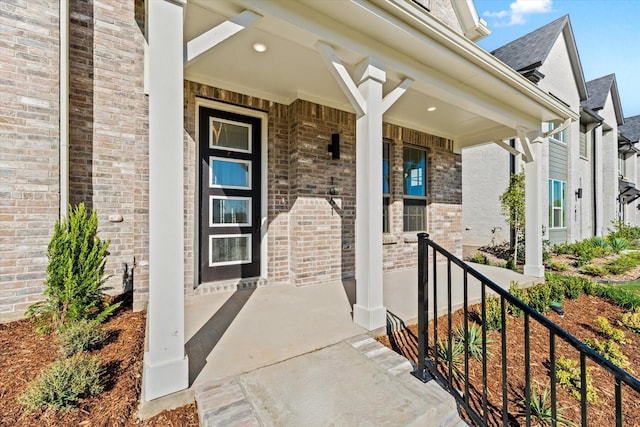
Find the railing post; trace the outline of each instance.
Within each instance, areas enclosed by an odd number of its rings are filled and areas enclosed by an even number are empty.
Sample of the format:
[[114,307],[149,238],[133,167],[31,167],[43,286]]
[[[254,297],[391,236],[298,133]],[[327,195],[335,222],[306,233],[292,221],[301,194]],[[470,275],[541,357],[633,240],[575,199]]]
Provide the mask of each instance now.
[[428,289],[427,256],[428,255],[427,244],[428,234],[419,232],[418,237],[418,358],[415,370],[413,371],[413,375],[424,382],[430,381],[431,377],[427,372],[425,362],[427,356],[426,339],[428,331],[428,305],[427,303]]

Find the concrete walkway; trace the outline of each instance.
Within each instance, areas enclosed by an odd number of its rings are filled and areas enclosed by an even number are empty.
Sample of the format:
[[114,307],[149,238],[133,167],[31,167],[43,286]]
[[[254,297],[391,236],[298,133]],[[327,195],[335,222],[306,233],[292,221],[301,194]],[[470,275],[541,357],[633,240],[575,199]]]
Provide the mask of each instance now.
[[[269,286],[188,297],[185,306],[185,347],[189,357],[190,388],[186,391],[146,403],[140,409],[141,417],[151,416],[163,409],[180,406],[193,400],[198,392],[198,406],[223,413],[217,403],[206,403],[203,397],[220,393],[237,403],[237,408],[251,409],[254,418],[264,425],[354,425],[349,414],[360,404],[357,414],[370,414],[371,423],[362,425],[379,425],[377,414],[402,414],[395,423],[390,420],[383,425],[407,425],[411,417],[429,417],[425,408],[419,409],[428,393],[421,397],[411,384],[419,381],[404,371],[402,381],[389,377],[390,373],[374,369],[375,363],[358,354],[347,340],[357,336],[373,334],[353,323],[351,308],[355,301],[355,284],[352,280],[299,287],[288,285]],[[415,269],[384,274],[384,301],[388,311],[408,324],[415,323],[417,316],[417,273]],[[513,280],[525,285],[536,280],[502,268],[474,265],[480,271],[506,289]],[[452,269],[452,285],[455,306],[462,302],[462,275],[455,265]],[[440,265],[437,273],[438,289],[446,289],[446,265]],[[220,422],[207,425],[244,425],[240,418],[219,419],[212,415],[207,416]],[[469,279],[470,303],[480,295],[478,283]],[[445,293],[440,291],[439,310],[446,307]],[[367,407],[365,401],[378,402],[380,406]],[[416,425],[450,425],[436,423],[450,419],[446,416],[433,424]],[[405,396],[405,387],[413,391]],[[322,411],[314,413],[316,404]],[[384,329],[373,333],[384,334]]]
[[468,425],[460,419],[454,399],[433,381],[423,383],[410,374],[412,367],[408,360],[388,349],[367,335],[360,335],[334,345],[244,374],[206,383],[197,387],[196,394],[200,423],[204,427],[241,426],[422,426],[458,427]]

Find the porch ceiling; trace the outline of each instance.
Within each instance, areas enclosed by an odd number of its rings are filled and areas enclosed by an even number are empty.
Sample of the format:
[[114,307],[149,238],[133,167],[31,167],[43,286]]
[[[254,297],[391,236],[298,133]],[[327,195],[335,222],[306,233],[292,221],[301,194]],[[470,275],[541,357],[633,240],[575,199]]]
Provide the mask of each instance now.
[[[393,2],[340,1],[338,8],[333,1],[300,0],[295,2],[191,0],[187,3],[184,40],[188,41],[246,9],[259,13],[263,18],[254,25],[240,32],[202,55],[186,67],[184,78],[285,104],[299,98],[349,111],[353,109],[322,60],[314,45],[319,40],[329,43],[351,73],[366,56],[375,56],[387,65],[386,93],[407,77],[416,80],[408,91],[385,113],[385,121],[410,127],[454,140],[457,148],[515,136],[515,125],[538,130],[540,122],[565,118],[569,113],[545,100],[543,92],[519,81],[509,85],[509,79],[520,79],[517,73],[506,70],[507,76],[496,76],[501,70],[481,62],[495,63],[490,55],[471,43],[472,58],[452,52],[433,37],[429,37],[419,21],[413,21],[394,8]],[[265,53],[257,53],[251,47],[257,41],[269,47]],[[461,38],[457,34],[448,31],[448,37]],[[428,112],[428,107],[436,107],[436,111]],[[528,96],[527,91],[533,92],[535,96]]]

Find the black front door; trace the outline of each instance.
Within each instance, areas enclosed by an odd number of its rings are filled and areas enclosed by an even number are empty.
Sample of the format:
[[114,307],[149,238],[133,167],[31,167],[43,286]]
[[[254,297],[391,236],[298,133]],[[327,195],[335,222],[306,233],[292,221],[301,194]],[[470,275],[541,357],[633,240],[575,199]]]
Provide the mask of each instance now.
[[218,110],[201,106],[199,111],[200,177],[200,231],[199,235],[200,261],[199,275],[200,283],[236,278],[255,277],[260,276],[260,219],[261,215],[260,166],[261,119]]

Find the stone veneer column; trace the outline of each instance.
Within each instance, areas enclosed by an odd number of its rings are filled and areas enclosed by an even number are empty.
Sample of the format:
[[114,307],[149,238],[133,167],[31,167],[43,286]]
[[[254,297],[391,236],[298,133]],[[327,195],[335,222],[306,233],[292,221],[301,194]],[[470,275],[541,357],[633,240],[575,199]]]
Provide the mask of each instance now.
[[148,3],[149,77],[149,294],[147,339],[148,349],[144,356],[143,391],[145,400],[151,400],[184,389],[188,387],[188,361],[184,349],[184,276],[183,249],[184,245],[183,216],[183,18],[185,0],[155,0]]
[[[530,142],[530,147],[534,160],[525,164],[525,246],[525,257],[524,274],[536,277],[544,277],[544,268],[542,254],[542,220],[544,213],[540,210],[541,202],[544,206],[542,194],[542,186],[547,184],[545,180],[543,183],[542,164],[541,157],[542,147],[541,140],[538,139]],[[543,142],[548,145],[548,139]]]
[[359,67],[357,75],[361,76],[358,83],[358,88],[366,102],[366,114],[357,118],[356,127],[356,219],[355,223],[356,259],[356,303],[353,308],[354,322],[370,330],[386,326],[386,309],[383,305],[382,202],[382,118],[384,110],[382,103],[382,91],[386,76],[385,70],[368,57]]

